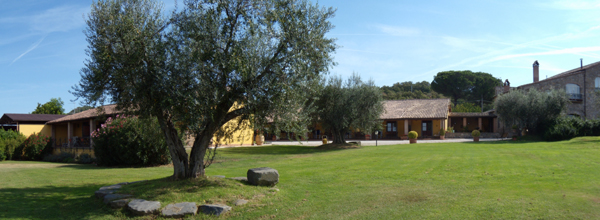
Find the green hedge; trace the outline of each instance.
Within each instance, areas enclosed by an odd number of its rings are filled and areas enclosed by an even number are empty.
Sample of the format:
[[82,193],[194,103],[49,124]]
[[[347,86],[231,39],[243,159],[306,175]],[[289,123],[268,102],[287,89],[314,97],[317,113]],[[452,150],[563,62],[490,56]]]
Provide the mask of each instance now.
[[18,132],[11,130],[6,130],[0,129],[0,161],[7,160],[11,160],[17,158],[15,152],[20,150],[20,148],[26,139],[24,135]]
[[584,120],[577,117],[563,116],[556,119],[548,128],[544,134],[544,139],[548,141],[556,141],[567,140],[571,139],[575,137],[584,136],[600,136],[600,120]]
[[103,166],[151,166],[167,164],[171,162],[169,151],[160,128],[156,119],[140,119],[136,117],[118,116],[115,118],[108,118],[105,124],[91,135],[94,143],[94,150],[97,164]]

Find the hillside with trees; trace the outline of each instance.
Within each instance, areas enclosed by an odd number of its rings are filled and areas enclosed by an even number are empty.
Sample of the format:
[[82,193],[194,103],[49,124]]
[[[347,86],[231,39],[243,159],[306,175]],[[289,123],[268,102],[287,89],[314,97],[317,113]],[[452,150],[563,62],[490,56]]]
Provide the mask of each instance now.
[[391,100],[414,99],[429,99],[444,98],[444,96],[432,90],[429,82],[425,81],[414,83],[411,80],[406,82],[401,82],[396,83],[391,86],[382,86],[381,88],[383,95],[384,100]]

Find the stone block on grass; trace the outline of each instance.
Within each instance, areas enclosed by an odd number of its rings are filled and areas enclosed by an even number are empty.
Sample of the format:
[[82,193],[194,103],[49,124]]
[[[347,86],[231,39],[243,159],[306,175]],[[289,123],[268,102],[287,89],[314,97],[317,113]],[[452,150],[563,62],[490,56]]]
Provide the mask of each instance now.
[[205,214],[214,215],[218,216],[231,210],[232,209],[230,206],[217,204],[206,204],[200,206],[200,211]]
[[272,168],[266,167],[260,167],[262,168],[257,168],[249,169],[247,173],[247,175],[248,183],[252,185],[263,186],[272,186],[276,185],[279,181],[279,175],[278,171]]
[[185,203],[170,204],[166,206],[166,207],[162,209],[162,214],[164,217],[181,218],[185,217],[187,215],[194,215],[197,213],[198,209],[195,202],[183,202]]
[[114,200],[108,203],[108,205],[112,208],[116,209],[125,207],[132,199],[130,198],[125,198],[127,199],[122,199]]
[[122,188],[122,185],[116,184],[115,185],[105,186],[98,189],[100,190],[116,190]]
[[116,200],[130,198],[134,196],[127,194],[109,194],[104,197],[103,201],[105,204],[109,204],[112,201]]
[[134,199],[129,202],[127,206],[132,213],[136,215],[149,215],[153,214],[158,213],[159,210],[161,206],[161,203],[157,201],[149,201],[141,199]]
[[95,191],[95,196],[100,199],[102,199],[107,195],[115,193],[118,190],[97,190],[99,191]]

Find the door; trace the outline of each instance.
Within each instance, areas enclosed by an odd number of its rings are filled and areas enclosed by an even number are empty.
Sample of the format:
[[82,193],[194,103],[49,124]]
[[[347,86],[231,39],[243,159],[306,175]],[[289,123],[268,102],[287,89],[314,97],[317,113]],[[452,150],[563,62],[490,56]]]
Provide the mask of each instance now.
[[421,131],[422,136],[432,136],[432,131],[433,125],[432,121],[422,121],[422,133]]

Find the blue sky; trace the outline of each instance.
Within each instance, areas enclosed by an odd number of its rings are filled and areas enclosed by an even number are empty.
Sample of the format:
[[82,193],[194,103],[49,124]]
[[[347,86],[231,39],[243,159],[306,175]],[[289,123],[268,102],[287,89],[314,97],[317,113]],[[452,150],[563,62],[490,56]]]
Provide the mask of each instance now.
[[[335,38],[340,47],[335,55],[336,66],[330,72],[345,77],[355,72],[365,79],[371,78],[380,86],[407,81],[431,81],[437,72],[450,70],[467,70],[487,72],[503,80],[508,78],[514,87],[532,82],[532,63],[537,59],[540,64],[540,79],[579,67],[579,59],[583,58],[584,65],[600,60],[600,1],[557,0],[553,1],[492,1],[484,0],[462,1],[351,1],[328,0],[319,1],[319,5],[337,8],[336,17],[331,20],[336,27],[328,35]],[[33,111],[37,105],[59,97],[65,102],[65,109],[69,111],[80,105],[68,91],[80,80],[79,72],[86,58],[85,51],[87,44],[83,31],[85,27],[84,17],[93,1],[83,0],[49,0],[45,1],[21,0],[0,0],[0,84],[0,113],[27,113]],[[173,9],[173,1],[168,0],[164,2],[167,9]]]

